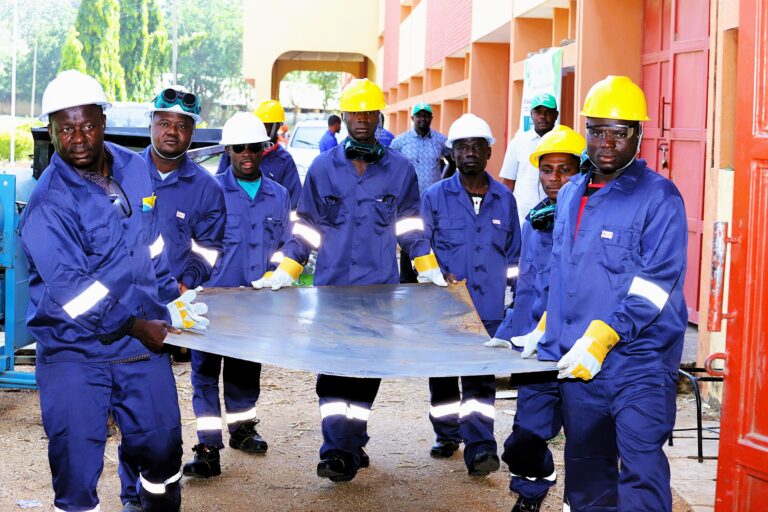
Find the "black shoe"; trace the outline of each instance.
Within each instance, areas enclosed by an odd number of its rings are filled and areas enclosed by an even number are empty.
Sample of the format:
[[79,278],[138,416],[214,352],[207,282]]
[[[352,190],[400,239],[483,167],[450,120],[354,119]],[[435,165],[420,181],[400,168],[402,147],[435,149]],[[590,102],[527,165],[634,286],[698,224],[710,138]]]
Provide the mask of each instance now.
[[191,350],[185,347],[181,347],[171,346],[170,353],[171,353],[171,357],[174,363],[189,363],[191,360]]
[[370,458],[363,448],[359,448],[359,454],[360,460],[359,469],[366,468],[370,466]]
[[268,448],[268,444],[258,433],[255,429],[255,426],[258,421],[248,421],[241,424],[236,431],[230,434],[229,446],[247,453],[262,454],[266,453]]
[[492,472],[497,471],[500,467],[500,459],[494,452],[482,452],[475,455],[475,456],[472,462],[468,467],[468,474],[471,476],[486,476]]
[[430,454],[431,456],[437,458],[449,458],[453,455],[455,451],[459,449],[460,443],[452,440],[439,440],[431,447]]
[[348,466],[340,456],[336,455],[331,455],[331,456],[320,461],[317,466],[317,475],[320,477],[327,478],[334,482],[339,482],[350,481],[356,476],[356,471],[349,471]]
[[518,499],[511,512],[539,512],[543,500],[531,500],[518,496]]
[[141,505],[138,501],[129,501],[125,503],[124,502],[122,512],[143,512],[143,509]]
[[205,478],[216,476],[221,474],[220,461],[220,457],[218,448],[210,446],[201,443],[194,446],[192,449],[195,454],[193,461],[186,463],[183,468],[183,474],[186,476]]

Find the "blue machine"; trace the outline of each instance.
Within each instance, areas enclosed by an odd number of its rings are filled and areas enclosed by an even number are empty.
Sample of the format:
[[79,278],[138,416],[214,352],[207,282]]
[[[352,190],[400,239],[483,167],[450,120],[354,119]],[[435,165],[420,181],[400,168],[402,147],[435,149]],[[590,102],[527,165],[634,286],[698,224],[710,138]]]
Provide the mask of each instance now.
[[26,326],[25,317],[29,300],[28,283],[28,265],[26,257],[23,252],[17,230],[21,209],[24,203],[17,203],[17,184],[19,197],[27,198],[34,184],[30,169],[27,177],[23,171],[17,174],[0,174],[0,223],[3,229],[0,238],[0,324],[0,388],[13,388],[36,389],[35,374],[31,372],[20,372],[15,370],[15,354],[17,349],[33,343]]

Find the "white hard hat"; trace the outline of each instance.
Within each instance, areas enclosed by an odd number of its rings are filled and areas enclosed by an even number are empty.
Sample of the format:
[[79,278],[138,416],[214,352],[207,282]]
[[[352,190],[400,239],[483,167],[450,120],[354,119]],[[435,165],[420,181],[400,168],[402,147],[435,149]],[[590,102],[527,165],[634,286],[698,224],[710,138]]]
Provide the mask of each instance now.
[[226,122],[222,130],[222,137],[220,144],[226,145],[243,144],[266,142],[270,140],[262,121],[251,112],[237,112],[230,118]]
[[68,70],[61,73],[49,83],[43,94],[42,101],[42,113],[38,119],[46,123],[50,114],[72,107],[95,104],[101,106],[104,111],[111,107],[101,86],[94,78],[76,70]]
[[466,113],[459,118],[450,126],[447,139],[445,145],[451,149],[454,141],[467,138],[485,138],[490,146],[495,143],[495,139],[492,135],[491,130],[487,122],[481,118],[471,113]]
[[[179,85],[170,85],[161,89],[155,97],[149,104],[148,109],[145,115],[151,121],[154,112],[171,112],[186,115],[193,118],[196,124],[202,122],[202,118],[199,114],[200,110],[200,106],[199,101],[195,95],[191,93],[186,87]],[[168,104],[161,99],[166,91],[170,92],[172,99],[176,92],[186,94],[191,94],[191,98],[194,98],[194,107],[189,106],[187,107],[178,101],[173,101],[167,106],[156,106],[159,104]]]

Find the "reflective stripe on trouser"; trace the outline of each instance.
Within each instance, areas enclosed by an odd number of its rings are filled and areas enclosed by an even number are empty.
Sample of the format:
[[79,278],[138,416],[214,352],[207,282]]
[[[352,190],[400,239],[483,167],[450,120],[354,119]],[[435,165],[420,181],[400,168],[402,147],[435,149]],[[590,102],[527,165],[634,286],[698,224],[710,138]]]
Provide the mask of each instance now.
[[494,407],[496,386],[495,381],[495,376],[491,375],[483,376],[467,376],[461,377],[462,396],[459,418],[459,432],[464,443],[464,459],[467,466],[472,462],[476,454],[485,451],[496,453],[497,445],[494,435]]
[[436,440],[448,440],[461,442],[461,436],[459,432],[459,412],[461,400],[458,377],[438,377],[429,379],[430,403],[430,411],[429,418],[436,436]]
[[502,460],[508,464],[511,473],[510,490],[529,500],[540,500],[545,497],[550,487],[556,483],[556,473],[553,458],[547,442],[558,434],[562,425],[557,377],[555,372],[547,372],[549,380],[520,385],[518,389],[517,406],[512,432],[505,441]]
[[[224,445],[222,440],[221,419],[222,412],[219,396],[219,376],[223,362],[223,380],[225,409],[227,413],[227,426],[230,433],[234,432],[242,421],[255,419],[255,406],[260,394],[260,380],[261,364],[199,351],[192,350],[193,409],[197,418],[210,420],[198,422],[198,429],[197,433],[199,442],[222,449]],[[214,428],[214,422],[218,422],[218,428]]]
[[343,377],[320,374],[317,379],[316,390],[321,411],[323,442],[320,451],[320,458],[324,459],[332,455],[339,455],[356,470],[360,464],[359,449],[364,447],[369,439],[367,432],[367,418],[380,385],[380,379]]
[[[121,431],[121,463],[126,462],[132,467],[141,467],[143,476],[150,481],[162,482],[178,473],[181,464],[182,446],[180,415],[175,383],[168,355],[152,355],[148,361],[121,364],[101,363],[64,363],[46,364],[38,361],[36,370],[44,429],[49,439],[49,458],[55,495],[54,506],[62,510],[91,510],[98,505],[96,486],[102,471],[106,436],[107,416],[111,410]],[[145,511],[175,511],[180,509],[180,493],[178,489],[159,496],[141,497]]]
[[[672,510],[669,464],[662,448],[673,429],[676,409],[675,398],[676,375],[669,373],[628,374],[615,378],[597,378],[588,382],[572,379],[562,381],[559,385],[562,403],[563,419],[567,441],[565,449],[565,494],[572,512],[595,511],[617,511],[621,502],[621,510],[651,510],[663,512]],[[619,458],[622,466],[619,472]]]

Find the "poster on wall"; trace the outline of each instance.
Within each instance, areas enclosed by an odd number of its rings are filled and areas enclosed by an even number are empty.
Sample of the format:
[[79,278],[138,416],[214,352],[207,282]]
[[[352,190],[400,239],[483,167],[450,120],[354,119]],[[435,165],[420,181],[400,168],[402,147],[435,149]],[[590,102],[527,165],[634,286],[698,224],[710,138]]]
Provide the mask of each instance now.
[[555,98],[559,109],[561,102],[562,65],[562,48],[558,47],[549,49],[531,56],[525,59],[523,93],[519,126],[525,131],[532,129],[532,121],[530,115],[530,107],[532,99],[537,95],[544,93],[552,94]]

